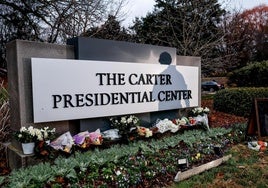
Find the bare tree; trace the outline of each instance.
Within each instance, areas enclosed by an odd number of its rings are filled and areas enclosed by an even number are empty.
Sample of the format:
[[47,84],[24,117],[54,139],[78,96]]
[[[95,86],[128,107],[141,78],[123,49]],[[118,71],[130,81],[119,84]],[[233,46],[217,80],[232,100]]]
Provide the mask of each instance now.
[[49,42],[62,42],[66,40],[66,38],[77,36],[89,29],[91,27],[101,24],[107,19],[109,14],[116,16],[118,15],[121,9],[124,4],[124,0],[82,0],[78,1],[70,0],[53,0],[49,1],[45,0],[39,0],[35,1],[29,0],[17,0],[13,1],[7,0],[2,0],[0,3],[2,12],[0,15],[6,25],[13,26],[13,32],[17,27],[17,32],[21,31],[19,27],[20,23],[23,24],[27,23],[28,25],[23,27],[31,30],[30,32],[36,39]]
[[240,68],[246,65],[251,61],[260,61],[268,59],[268,49],[267,51],[268,43],[268,7],[263,5],[251,9],[243,11],[244,12],[237,11],[229,15],[224,21],[222,27],[223,32],[224,30],[224,41],[223,46],[221,46],[223,60],[223,64],[226,68],[227,71],[233,70],[235,68]]
[[107,19],[109,14],[119,18],[124,16],[121,11],[127,1],[128,0],[80,0],[78,1],[72,0],[0,0],[0,29],[1,33],[0,38],[1,50],[0,48],[1,58],[0,67],[5,67],[5,44],[10,41],[16,39],[23,39],[37,41],[42,41],[52,43],[65,43],[68,38],[79,36],[91,28],[103,24]]

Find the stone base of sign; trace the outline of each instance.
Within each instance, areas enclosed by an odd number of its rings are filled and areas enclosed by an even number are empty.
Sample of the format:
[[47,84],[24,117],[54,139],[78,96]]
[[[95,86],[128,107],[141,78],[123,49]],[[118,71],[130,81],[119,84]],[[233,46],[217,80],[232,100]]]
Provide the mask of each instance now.
[[[32,126],[39,128],[43,127],[48,126],[52,128],[56,128],[56,132],[60,134],[69,131],[72,133],[76,133],[79,129],[79,122],[73,121],[68,121],[52,122],[33,124],[32,89],[31,66],[31,57],[49,58],[70,59],[74,59],[74,51],[72,46],[64,45],[60,45],[36,42],[26,41],[20,40],[16,40],[11,42],[7,46],[7,58],[8,80],[8,86],[10,110],[11,129],[14,131],[18,130],[23,126],[27,127]],[[8,160],[11,168],[16,168],[21,167],[27,165],[31,163],[31,157],[22,154],[21,147],[13,142],[8,146],[7,151]],[[49,71],[48,73],[47,73],[49,78]]]
[[27,166],[36,164],[36,159],[34,158],[34,154],[29,155],[25,155],[23,154],[21,149],[17,149],[17,148],[12,145],[14,144],[9,143],[5,143],[5,150],[8,164],[7,165],[12,169],[17,169],[23,167],[27,167]]

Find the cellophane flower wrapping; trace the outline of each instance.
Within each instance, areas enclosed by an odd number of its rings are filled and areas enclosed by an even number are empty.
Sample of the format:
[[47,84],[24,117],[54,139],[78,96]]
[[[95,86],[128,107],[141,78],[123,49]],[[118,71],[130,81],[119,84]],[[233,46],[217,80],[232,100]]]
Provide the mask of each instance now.
[[101,145],[102,143],[102,136],[100,132],[100,129],[98,129],[94,132],[88,133],[90,132],[86,131],[79,133],[74,136],[73,137],[74,143],[79,146],[83,148],[86,148],[90,146],[91,145]]
[[98,129],[94,132],[89,133],[89,137],[91,144],[96,145],[101,145],[103,140],[100,130],[101,129]]
[[117,129],[111,129],[107,130],[103,132],[102,133],[102,137],[106,139],[113,140],[119,139],[121,136],[119,134],[119,130]]
[[174,133],[178,131],[179,130],[179,126],[175,124],[170,120],[168,120],[167,118],[163,120],[157,120],[157,124],[156,122],[155,127],[159,128],[158,129],[158,132],[163,133],[167,131],[170,131]]
[[65,133],[60,136],[51,142],[50,143],[49,145],[56,150],[61,150],[65,152],[70,153],[73,145],[74,145],[74,142],[72,137],[69,131]]
[[87,131],[83,131],[85,132],[81,132],[73,136],[74,143],[77,145],[82,145],[85,141],[86,137],[89,137],[89,132]]
[[209,130],[209,125],[208,118],[207,114],[202,114],[204,115],[199,115],[193,118],[196,120],[196,124],[201,124],[201,126],[202,126],[207,130]]

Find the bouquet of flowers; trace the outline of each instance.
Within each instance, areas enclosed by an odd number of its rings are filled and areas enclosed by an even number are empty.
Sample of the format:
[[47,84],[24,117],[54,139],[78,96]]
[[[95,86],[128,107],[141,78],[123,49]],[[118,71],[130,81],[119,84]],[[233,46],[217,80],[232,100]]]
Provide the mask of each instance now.
[[34,126],[30,126],[28,127],[21,127],[19,131],[16,131],[14,136],[16,140],[17,140],[22,143],[27,143],[34,142],[38,140],[38,137],[40,137],[40,130],[36,128],[32,127]]
[[138,118],[136,116],[132,115],[128,115],[126,116],[118,117],[114,117],[110,118],[111,126],[112,127],[119,130],[119,134],[124,135],[124,134],[128,134],[129,133],[131,128],[138,126],[140,122]]
[[191,112],[193,113],[190,115],[197,117],[195,116],[201,115],[202,116],[209,113],[210,112],[209,108],[205,107],[206,108],[201,107],[198,107],[194,108]]
[[72,137],[69,131],[63,134],[59,137],[50,143],[50,146],[56,150],[60,150],[65,152],[67,153],[71,153],[72,149],[71,151],[73,144],[74,146],[74,142]]
[[187,126],[189,122],[189,119],[187,117],[183,117],[180,119],[175,119],[173,120],[174,124],[178,125],[179,127],[182,126]]
[[45,127],[40,130],[41,134],[41,136],[37,139],[40,141],[46,141],[55,139],[55,133],[56,129],[55,128],[51,129],[49,127]]
[[137,126],[137,131],[138,135],[142,136],[147,137],[147,138],[152,136],[153,135],[152,130],[151,130],[148,128]]
[[167,131],[172,131],[170,132],[174,133],[178,131],[180,127],[172,122],[171,120],[165,119],[163,120],[158,120],[155,126],[156,127],[158,128],[158,132],[163,133]]
[[88,131],[81,132],[77,134],[74,136],[73,137],[74,143],[80,147],[83,148],[87,148],[91,145],[101,145],[103,140],[102,137],[101,132],[100,134],[100,129],[98,129],[94,132],[89,133]]
[[209,108],[205,107],[206,108],[198,107],[196,108],[195,108],[191,111],[192,113],[192,115],[195,121],[195,123],[201,125],[204,129],[209,130],[209,124],[207,114],[210,112]]

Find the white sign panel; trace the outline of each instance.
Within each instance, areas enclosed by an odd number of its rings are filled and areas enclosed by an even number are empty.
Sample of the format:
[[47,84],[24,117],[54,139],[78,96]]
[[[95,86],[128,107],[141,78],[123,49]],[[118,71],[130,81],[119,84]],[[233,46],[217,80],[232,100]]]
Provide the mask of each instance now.
[[32,77],[33,99],[34,122],[44,122],[110,116],[158,111],[198,106],[198,71],[198,67],[154,64],[133,63],[119,62],[95,61],[55,59],[32,58]]

